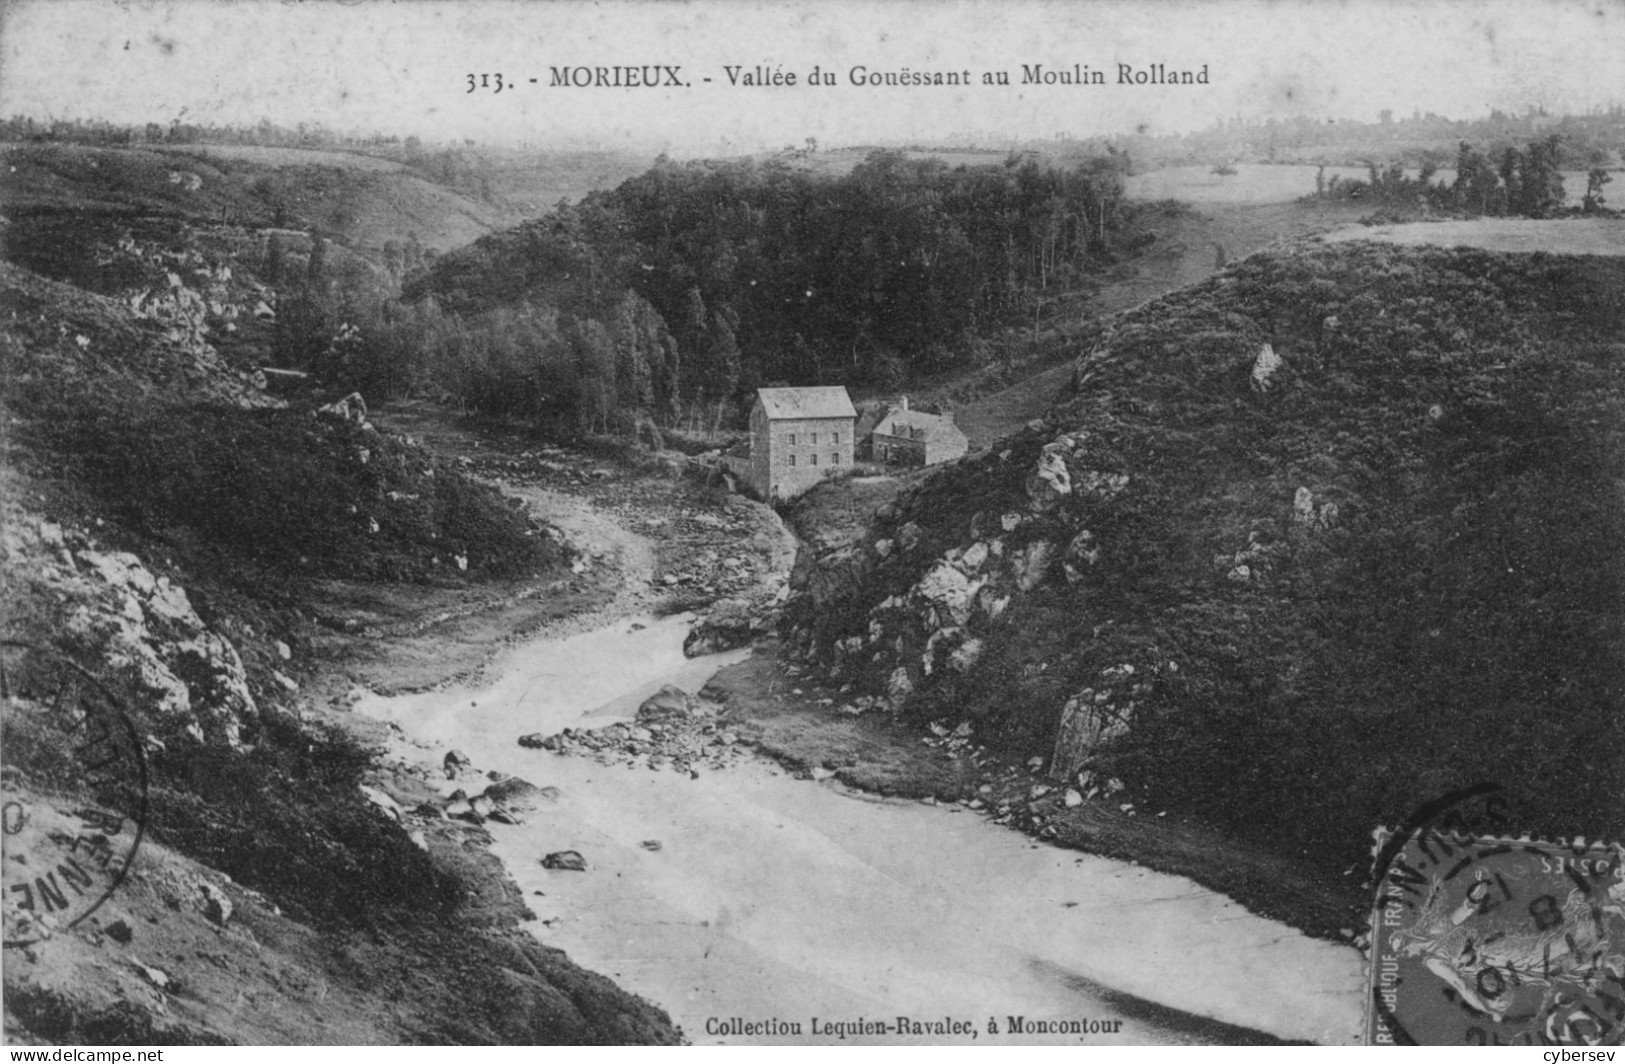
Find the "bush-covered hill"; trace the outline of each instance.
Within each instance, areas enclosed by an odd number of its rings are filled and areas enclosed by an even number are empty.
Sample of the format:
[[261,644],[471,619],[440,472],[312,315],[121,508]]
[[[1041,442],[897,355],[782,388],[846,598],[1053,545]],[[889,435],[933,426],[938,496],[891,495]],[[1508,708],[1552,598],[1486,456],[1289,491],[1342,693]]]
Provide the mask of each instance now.
[[404,166],[371,157],[340,152],[233,152],[228,148],[197,145],[180,148],[149,146],[100,147],[68,143],[16,143],[3,146],[6,170],[2,179],[9,215],[26,219],[56,215],[169,216],[194,222],[259,228],[318,228],[352,246],[379,249],[391,242],[419,241],[426,247],[446,249],[463,245],[513,218],[504,208],[462,194]]
[[[380,806],[374,782],[420,801],[438,793],[422,774],[385,761],[379,743],[333,725],[299,689],[322,659],[310,608],[314,581],[336,577],[381,593],[386,582],[431,581],[452,596],[506,577],[540,581],[563,570],[567,549],[495,491],[411,442],[354,421],[269,399],[205,340],[203,312],[186,285],[172,285],[159,308],[133,306],[0,262],[0,675],[6,694],[0,733],[6,797],[29,809],[101,807],[144,820],[144,841],[116,898],[77,928],[8,894],[5,910],[5,1040],[15,1043],[206,1042],[673,1042],[680,1037],[664,1014],[530,936],[523,900],[480,841],[446,819],[415,830]],[[90,674],[141,742],[140,774],[87,783],[82,732],[75,732],[62,683]],[[470,789],[492,782],[470,771]]]
[[1514,829],[1556,835],[1617,836],[1625,817],[1625,550],[1625,260],[1312,243],[1251,258],[1212,279],[1123,316],[1079,365],[1073,392],[1045,421],[941,472],[882,512],[869,537],[802,570],[786,622],[802,651],[924,720],[967,717],[985,738],[1026,754],[1044,754],[1057,776],[1087,770],[1124,780],[1133,799],[1190,815],[1339,873],[1367,857],[1371,830],[1452,789],[1485,780],[1504,785]]

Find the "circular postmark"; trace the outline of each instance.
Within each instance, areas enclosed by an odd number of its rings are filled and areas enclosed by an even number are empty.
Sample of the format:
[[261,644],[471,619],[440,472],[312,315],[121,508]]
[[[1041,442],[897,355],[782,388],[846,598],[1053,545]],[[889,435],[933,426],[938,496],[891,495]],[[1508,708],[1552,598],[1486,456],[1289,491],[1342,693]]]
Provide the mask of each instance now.
[[[57,931],[71,929],[95,913],[122,884],[145,834],[148,806],[148,767],[140,734],[117,696],[96,676],[64,656],[25,643],[0,640],[0,700],[5,716],[6,740],[0,764],[0,914],[6,947],[26,946]],[[16,670],[7,667],[25,655],[29,658],[28,690],[21,690]]]
[[1368,1041],[1375,1044],[1479,1044],[1572,1045],[1612,1044],[1625,1024],[1625,854],[1619,846],[1575,840],[1547,841],[1504,835],[1505,824],[1443,824],[1439,815],[1468,797],[1489,797],[1498,789],[1483,784],[1474,795],[1462,791],[1408,821],[1401,831],[1379,835],[1376,897],[1372,915]]

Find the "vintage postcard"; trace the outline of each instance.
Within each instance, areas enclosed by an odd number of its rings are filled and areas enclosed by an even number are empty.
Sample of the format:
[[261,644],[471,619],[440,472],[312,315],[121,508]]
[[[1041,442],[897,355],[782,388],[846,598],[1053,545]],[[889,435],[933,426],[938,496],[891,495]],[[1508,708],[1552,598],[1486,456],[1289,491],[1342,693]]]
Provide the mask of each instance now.
[[4,1035],[7,1046],[392,1045],[1213,1046],[1394,1043],[1617,1047],[1625,1030],[1625,728],[1625,6],[1569,0],[668,1],[10,0],[0,7],[0,678]]

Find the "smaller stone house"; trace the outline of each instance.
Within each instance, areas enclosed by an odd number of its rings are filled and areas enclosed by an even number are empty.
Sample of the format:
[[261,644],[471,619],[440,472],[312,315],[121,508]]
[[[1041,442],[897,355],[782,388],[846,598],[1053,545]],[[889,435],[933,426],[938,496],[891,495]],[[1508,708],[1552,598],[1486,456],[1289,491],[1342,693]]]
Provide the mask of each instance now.
[[853,462],[856,413],[844,386],[759,389],[750,416],[751,445],[749,483],[758,494],[768,500],[787,499],[803,493],[828,474],[848,469]]
[[935,415],[910,409],[907,397],[902,397],[897,406],[888,411],[876,425],[870,436],[871,455],[875,461],[900,465],[929,465],[956,459],[968,452],[968,439],[955,425],[951,415]]

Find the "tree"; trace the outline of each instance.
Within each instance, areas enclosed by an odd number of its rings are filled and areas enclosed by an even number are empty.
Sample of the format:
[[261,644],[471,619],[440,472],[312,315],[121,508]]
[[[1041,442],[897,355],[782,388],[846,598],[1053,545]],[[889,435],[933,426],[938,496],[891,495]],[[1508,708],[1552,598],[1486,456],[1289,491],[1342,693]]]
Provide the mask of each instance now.
[[1587,189],[1582,203],[1582,207],[1585,213],[1595,213],[1603,208],[1605,201],[1602,191],[1602,186],[1612,181],[1611,175],[1604,167],[1594,167],[1588,171],[1588,180]]
[[285,253],[280,233],[272,232],[268,238],[264,266],[265,282],[274,288],[281,284]]

